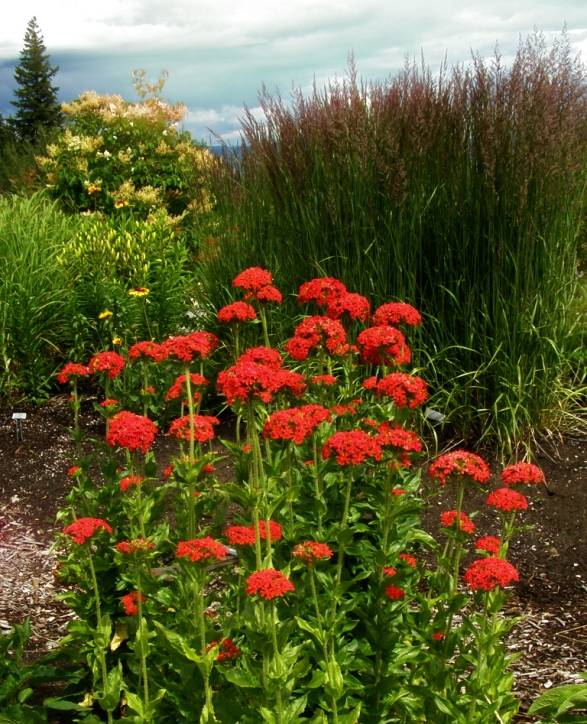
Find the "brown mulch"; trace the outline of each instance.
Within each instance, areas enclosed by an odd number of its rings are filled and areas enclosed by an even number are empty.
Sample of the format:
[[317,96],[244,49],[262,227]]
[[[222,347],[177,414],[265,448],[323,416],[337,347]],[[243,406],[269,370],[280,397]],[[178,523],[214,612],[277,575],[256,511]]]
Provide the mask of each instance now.
[[[521,702],[519,722],[535,721],[524,713],[536,696],[552,686],[582,681],[578,674],[587,670],[587,438],[568,438],[536,459],[547,476],[547,486],[532,492],[530,508],[523,519],[530,527],[519,535],[511,547],[511,560],[519,568],[522,580],[510,597],[505,614],[520,617],[508,641],[510,652],[522,654],[512,666],[515,678],[515,691]],[[57,560],[51,550],[56,514],[71,483],[65,472],[72,462],[73,448],[69,435],[70,415],[65,397],[55,397],[40,408],[24,407],[0,408],[0,633],[29,616],[32,626],[32,636],[28,654],[33,659],[55,647],[71,616],[70,612],[54,599],[59,587],[52,574]],[[425,519],[425,526],[434,531],[439,510],[451,504],[449,491],[439,498],[431,499]],[[27,412],[23,441],[17,441],[11,413],[16,410]],[[480,531],[490,533],[494,519],[488,511],[474,519]],[[100,423],[89,411],[92,406],[87,402],[88,412],[83,423],[90,432],[98,432]],[[485,495],[480,489],[469,504],[472,510],[480,507]]]

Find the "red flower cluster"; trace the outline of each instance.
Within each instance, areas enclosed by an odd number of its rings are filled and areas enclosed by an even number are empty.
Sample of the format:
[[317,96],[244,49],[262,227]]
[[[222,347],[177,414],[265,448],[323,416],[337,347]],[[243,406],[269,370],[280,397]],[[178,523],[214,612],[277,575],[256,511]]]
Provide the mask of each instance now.
[[405,452],[421,452],[422,448],[422,441],[416,433],[405,429],[398,425],[394,425],[384,422],[379,426],[375,440],[376,439],[380,446],[384,447],[389,446]]
[[391,585],[387,585],[384,590],[387,598],[393,601],[397,601],[403,599],[405,596],[405,591],[398,587]]
[[327,301],[326,308],[326,315],[332,319],[339,319],[346,313],[350,319],[357,320],[364,322],[369,318],[370,312],[370,303],[368,299],[360,294],[346,292],[338,296],[333,296]]
[[125,358],[115,352],[109,351],[104,351],[96,354],[90,358],[88,366],[91,373],[101,372],[105,372],[108,378],[112,379],[118,377],[121,373],[125,366]]
[[197,331],[184,335],[171,337],[162,343],[163,349],[167,357],[174,358],[184,362],[189,362],[197,356],[201,359],[208,357],[218,346],[218,339],[214,334],[204,331]]
[[331,407],[331,412],[338,416],[351,415],[355,415],[357,411],[357,407],[361,400],[355,400],[348,403],[342,404],[336,404]]
[[385,365],[394,363],[400,365],[409,363],[411,358],[411,352],[402,333],[396,328],[389,326],[377,326],[368,328],[359,333],[356,340],[360,353],[362,361],[369,364]]
[[[125,614],[125,615],[129,616],[133,616],[137,615],[139,610],[138,607],[139,594],[136,590],[120,598]],[[141,593],[140,599],[142,603],[146,601],[146,597]]]
[[501,479],[506,485],[529,484],[539,484],[545,482],[544,472],[537,466],[530,463],[519,462],[515,464],[509,465],[504,468],[501,473]]
[[[213,439],[215,435],[214,426],[220,423],[219,419],[212,416],[194,415],[191,418],[193,420],[194,436],[194,440],[200,443],[203,443]],[[169,428],[168,434],[179,439],[188,440],[190,439],[190,415],[186,415],[172,421]]]
[[119,487],[121,492],[126,492],[129,488],[138,486],[142,484],[145,479],[143,476],[135,475],[130,475],[120,480]]
[[268,285],[256,291],[249,291],[245,296],[245,301],[253,298],[259,300],[257,301],[266,302],[281,303],[283,299],[281,292],[274,285]]
[[397,573],[397,569],[391,566],[387,566],[383,568],[383,573],[385,577],[394,577]]
[[475,530],[475,526],[472,520],[463,512],[460,513],[458,524],[457,521],[457,510],[451,510],[440,513],[440,522],[442,526],[447,528],[454,527],[463,532],[471,535]]
[[332,355],[339,355],[344,354],[349,350],[344,328],[338,320],[323,316],[311,316],[304,319],[296,326],[293,337],[286,342],[285,349],[292,358],[299,361],[306,360],[313,349],[321,348]]
[[[186,386],[186,374],[180,374],[169,388],[165,396],[166,401],[167,400],[179,399],[184,393]],[[190,380],[191,386],[195,387],[204,386],[208,384],[207,378],[197,373],[190,373]],[[199,393],[195,393],[193,396],[195,400],[199,400]]]
[[263,430],[263,436],[276,440],[290,440],[298,444],[305,441],[321,423],[331,419],[331,413],[325,408],[317,404],[309,404],[303,406],[291,408],[274,412],[267,418]]
[[72,465],[66,472],[66,474],[70,477],[74,477],[77,473],[82,471],[81,467],[76,465]]
[[350,465],[357,465],[361,464],[368,459],[380,460],[382,456],[382,452],[380,444],[377,440],[361,430],[355,430],[353,431],[340,431],[333,434],[327,441],[323,447],[322,454],[323,459],[327,459],[334,455],[338,464],[343,466]]
[[456,450],[440,456],[429,466],[428,475],[443,485],[449,480],[455,477],[467,478],[481,484],[487,483],[490,477],[490,471],[486,462],[476,454],[462,450]]
[[79,545],[83,544],[97,532],[95,531],[103,530],[111,535],[113,529],[105,520],[101,519],[87,517],[85,518],[79,518],[64,528],[63,533],[71,537],[74,542]]
[[243,301],[237,301],[221,308],[217,314],[217,319],[220,323],[227,324],[234,322],[239,322],[250,321],[256,319],[256,313],[253,306]]
[[258,292],[263,288],[272,285],[273,282],[272,275],[269,271],[259,267],[251,267],[242,271],[232,280],[232,287],[243,289],[250,292]]
[[125,555],[129,555],[147,553],[155,548],[154,544],[146,538],[136,538],[136,539],[119,542],[115,547],[117,551]]
[[375,393],[378,397],[384,395],[392,398],[394,402],[398,407],[414,409],[424,403],[428,398],[428,390],[426,382],[421,377],[400,372],[394,372],[384,377],[378,381],[374,378],[369,378],[362,384],[367,389],[374,389]]
[[235,644],[233,640],[229,638],[226,638],[219,642],[215,640],[210,642],[206,648],[206,652],[217,646],[219,650],[215,660],[219,663],[239,657],[241,654],[239,647]]
[[310,380],[311,384],[316,385],[332,386],[337,383],[337,379],[335,376],[328,374],[324,374],[322,375],[317,375],[313,376]]
[[499,553],[501,546],[501,540],[497,537],[488,535],[480,537],[475,541],[475,549],[477,550],[484,551],[493,555],[497,555]]
[[326,277],[321,278],[316,278],[303,283],[299,288],[298,293],[298,299],[300,303],[305,303],[313,301],[319,306],[323,307],[327,305],[329,301],[334,299],[347,293],[346,286],[340,281],[334,278]]
[[225,396],[229,404],[239,401],[244,402],[250,399],[257,398],[266,403],[271,402],[275,394],[284,390],[289,390],[295,395],[301,395],[305,388],[303,377],[299,374],[283,368],[281,357],[277,351],[267,348],[254,348],[241,355],[234,365],[219,373],[217,379],[217,387],[220,393]]
[[407,565],[411,568],[416,568],[417,564],[417,558],[411,554],[405,553],[400,553],[398,557]]
[[411,326],[420,326],[422,319],[420,312],[415,308],[409,304],[401,302],[391,302],[382,305],[374,312],[372,320],[373,324],[377,326],[382,326],[404,324]]
[[497,587],[505,587],[515,582],[519,581],[519,574],[516,568],[512,564],[505,560],[492,556],[474,561],[464,573],[463,579],[473,591],[479,590],[490,591]]
[[227,558],[228,552],[225,545],[210,537],[203,537],[203,538],[181,541],[177,544],[176,551],[176,556],[182,558],[186,558],[193,562],[199,562],[212,560],[221,561]]
[[88,366],[81,364],[68,361],[56,376],[57,381],[61,384],[65,384],[73,377],[81,377],[90,375],[90,370]]
[[146,455],[153,442],[157,433],[157,425],[147,417],[143,416],[127,411],[121,411],[114,415],[110,420],[109,427],[106,436],[107,443],[112,447],[118,446],[132,451],[137,450]]
[[128,354],[129,358],[134,361],[143,358],[150,359],[158,364],[167,358],[167,351],[163,345],[149,340],[138,342],[132,345]]
[[120,404],[118,400],[110,398],[108,398],[99,403],[99,406],[106,409],[116,407]]
[[528,507],[528,501],[524,495],[510,488],[504,487],[493,491],[489,494],[485,502],[489,506],[505,512],[509,512],[517,510],[526,510]]
[[295,590],[295,586],[284,574],[277,570],[272,568],[268,568],[253,573],[247,579],[246,594],[250,596],[258,595],[266,600],[270,601],[276,598],[285,596],[286,594]]
[[[248,526],[234,525],[226,528],[224,534],[231,545],[255,545],[255,530],[254,526]],[[267,523],[266,519],[259,522],[259,535],[261,540],[266,540],[268,535],[271,542],[281,540],[283,536],[282,527],[279,523],[271,520]]]
[[307,564],[310,565],[316,562],[330,559],[333,555],[332,549],[326,544],[314,541],[306,541],[295,546],[293,550],[293,556],[303,561]]

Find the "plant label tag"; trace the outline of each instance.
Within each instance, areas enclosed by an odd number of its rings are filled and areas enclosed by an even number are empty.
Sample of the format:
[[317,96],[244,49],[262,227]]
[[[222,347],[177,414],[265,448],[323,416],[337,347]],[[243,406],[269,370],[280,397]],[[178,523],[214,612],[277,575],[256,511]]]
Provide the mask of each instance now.
[[430,420],[434,422],[444,422],[446,416],[440,412],[431,408],[427,407],[424,413],[425,418]]
[[27,413],[23,412],[14,412],[12,416],[13,421],[14,420],[26,420],[27,418]]

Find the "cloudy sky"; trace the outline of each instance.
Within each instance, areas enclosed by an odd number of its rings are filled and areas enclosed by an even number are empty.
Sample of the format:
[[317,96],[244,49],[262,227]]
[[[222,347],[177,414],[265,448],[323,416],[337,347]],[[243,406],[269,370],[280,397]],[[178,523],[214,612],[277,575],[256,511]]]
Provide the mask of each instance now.
[[238,138],[239,118],[245,105],[254,110],[261,85],[287,96],[293,87],[310,88],[314,80],[321,86],[330,79],[344,77],[348,56],[352,51],[360,77],[366,80],[384,79],[399,69],[407,56],[423,57],[433,69],[446,57],[450,65],[469,61],[472,50],[490,56],[497,42],[506,61],[514,53],[519,41],[536,27],[550,42],[566,25],[572,45],[587,63],[587,0],[351,0],[108,0],[17,0],[4,0],[0,14],[0,114],[9,115],[14,86],[13,74],[28,20],[36,16],[52,60],[60,69],[56,79],[61,100],[70,100],[86,89],[135,98],[130,75],[132,68],[144,68],[152,81],[165,69],[169,74],[163,97],[189,107],[184,124],[199,140],[211,141],[211,131],[230,141]]

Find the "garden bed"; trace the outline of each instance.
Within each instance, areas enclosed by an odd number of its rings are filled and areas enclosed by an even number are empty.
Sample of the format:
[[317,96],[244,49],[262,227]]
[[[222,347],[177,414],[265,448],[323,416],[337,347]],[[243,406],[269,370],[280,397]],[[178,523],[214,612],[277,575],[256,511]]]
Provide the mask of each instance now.
[[[520,569],[521,581],[509,599],[505,614],[522,617],[509,638],[508,648],[522,655],[514,665],[516,693],[522,702],[519,721],[532,721],[522,714],[534,698],[547,687],[579,681],[578,673],[587,670],[587,530],[585,524],[587,505],[587,439],[568,438],[536,459],[546,474],[547,486],[534,495],[524,520],[533,527],[519,536],[512,545],[511,560]],[[55,524],[55,516],[71,483],[65,472],[72,461],[73,447],[69,437],[70,412],[65,396],[59,396],[40,407],[27,409],[28,417],[24,425],[24,441],[17,441],[11,413],[18,408],[3,407],[0,412],[0,631],[30,616],[33,631],[28,654],[32,660],[54,647],[64,630],[71,613],[53,600],[59,587],[52,574],[57,561],[50,550]],[[431,498],[425,518],[425,527],[433,531],[436,524],[436,510],[446,505],[447,490],[441,498]],[[84,428],[93,433],[100,432],[101,420],[88,413],[83,419]],[[160,461],[166,458],[167,438],[161,438],[156,447]]]

